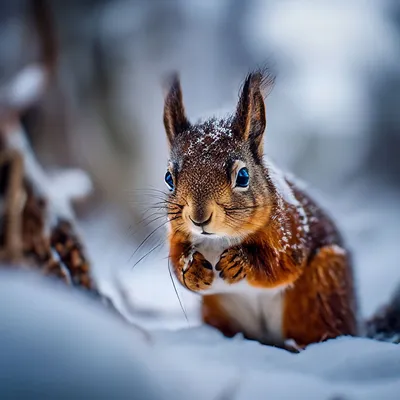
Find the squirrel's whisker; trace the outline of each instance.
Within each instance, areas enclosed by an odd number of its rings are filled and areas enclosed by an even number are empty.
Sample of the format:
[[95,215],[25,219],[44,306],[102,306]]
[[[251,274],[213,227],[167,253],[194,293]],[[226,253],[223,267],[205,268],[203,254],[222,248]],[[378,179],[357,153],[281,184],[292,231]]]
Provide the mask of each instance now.
[[168,220],[163,223],[154,229],[153,231],[149,233],[146,237],[139,245],[136,249],[131,256],[128,261],[130,261],[132,258],[137,252],[146,242],[153,234],[168,223],[177,219],[181,217],[176,217],[169,220]]
[[158,248],[164,244],[165,243],[161,243],[159,244],[154,247],[138,260],[132,267],[132,269],[138,264],[145,258]]
[[190,326],[186,311],[181,300],[175,283],[173,278],[170,266],[170,259],[168,255],[168,267],[170,278],[172,283],[181,308],[184,314],[184,315],[189,327],[191,327]]
[[[140,221],[136,225],[140,225],[135,231],[131,232],[129,232],[129,236],[132,237],[136,235],[140,230],[148,226],[152,223],[158,220],[166,217],[165,213],[164,212],[160,213],[156,212],[154,213],[149,215],[145,217]],[[178,212],[176,213],[167,213],[167,215],[176,215],[180,213]],[[150,217],[151,219],[153,216],[154,218],[149,221]]]
[[147,187],[145,188],[137,188],[129,190],[129,192],[138,192],[142,193],[147,191],[148,192],[152,193],[153,192],[160,193],[166,195],[170,194],[162,190],[152,187]]

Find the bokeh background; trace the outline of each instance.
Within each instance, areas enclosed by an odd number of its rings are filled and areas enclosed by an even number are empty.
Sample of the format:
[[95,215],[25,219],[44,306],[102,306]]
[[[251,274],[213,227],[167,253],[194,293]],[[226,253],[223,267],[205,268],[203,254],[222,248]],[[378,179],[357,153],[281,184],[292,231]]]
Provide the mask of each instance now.
[[[137,247],[157,226],[142,220],[151,200],[149,188],[162,188],[167,158],[167,148],[162,123],[162,76],[172,70],[180,71],[188,115],[192,118],[223,108],[234,108],[240,85],[249,69],[268,64],[277,75],[276,86],[267,100],[266,153],[280,166],[308,183],[312,192],[337,219],[353,252],[362,311],[367,317],[390,297],[400,279],[398,244],[400,237],[400,45],[400,4],[397,0],[360,1],[202,0],[52,0],[51,4],[58,47],[58,59],[55,78],[45,97],[27,119],[30,139],[41,162],[46,168],[79,167],[89,172],[96,190],[88,202],[77,210],[98,279],[104,291],[111,294],[124,312],[148,325],[177,326],[187,325],[168,273],[165,245],[138,263],[156,244],[165,241],[165,231],[158,229],[137,252]],[[5,85],[15,72],[38,59],[40,44],[31,23],[27,0],[13,0],[0,3],[0,85]],[[178,289],[191,323],[198,323],[196,311],[198,299]]]

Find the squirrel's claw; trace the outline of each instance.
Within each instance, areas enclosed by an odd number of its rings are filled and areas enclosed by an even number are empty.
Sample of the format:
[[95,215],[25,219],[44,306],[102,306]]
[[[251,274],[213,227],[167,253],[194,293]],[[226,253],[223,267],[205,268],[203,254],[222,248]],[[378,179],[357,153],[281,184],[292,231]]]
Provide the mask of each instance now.
[[220,270],[219,277],[224,280],[229,284],[236,283],[246,278],[247,275],[248,265],[245,258],[238,255],[238,249],[232,248],[227,250],[222,254],[220,259],[215,268],[218,272]]
[[187,269],[182,271],[182,277],[183,283],[189,290],[194,291],[198,291],[205,290],[209,289],[212,283],[214,278],[214,274],[212,266],[204,257],[200,252],[194,252],[192,258]]

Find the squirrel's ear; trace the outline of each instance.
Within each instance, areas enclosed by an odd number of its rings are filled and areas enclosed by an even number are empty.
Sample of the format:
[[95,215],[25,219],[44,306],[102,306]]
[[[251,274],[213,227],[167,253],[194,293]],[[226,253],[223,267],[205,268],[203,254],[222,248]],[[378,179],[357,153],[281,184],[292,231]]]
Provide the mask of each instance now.
[[163,119],[168,141],[170,145],[172,145],[174,138],[180,133],[190,128],[190,123],[186,116],[184,107],[181,87],[179,77],[177,73],[173,73],[164,82],[164,114]]
[[266,116],[264,98],[266,89],[271,89],[273,85],[274,81],[273,77],[261,71],[257,71],[247,75],[242,89],[233,123],[233,129],[236,135],[242,140],[250,141],[251,148],[255,155],[261,158],[263,154],[263,136],[266,126]]

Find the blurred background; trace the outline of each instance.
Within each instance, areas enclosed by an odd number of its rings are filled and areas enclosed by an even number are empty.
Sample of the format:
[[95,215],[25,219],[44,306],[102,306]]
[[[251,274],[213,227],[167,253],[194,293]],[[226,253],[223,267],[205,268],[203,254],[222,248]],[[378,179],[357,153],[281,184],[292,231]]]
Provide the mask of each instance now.
[[[49,3],[54,25],[51,35],[56,42],[57,58],[52,81],[42,101],[24,116],[30,139],[40,161],[48,170],[65,167],[79,167],[89,172],[95,187],[94,196],[77,210],[98,281],[130,317],[152,326],[187,326],[168,272],[165,245],[142,259],[154,246],[165,241],[165,230],[159,229],[136,251],[141,242],[158,226],[142,220],[152,199],[148,188],[164,188],[163,180],[167,159],[167,148],[162,123],[163,100],[161,86],[162,76],[172,70],[180,71],[188,115],[193,118],[224,108],[234,109],[240,85],[248,70],[267,63],[277,75],[276,86],[267,100],[266,153],[280,166],[308,183],[310,190],[337,219],[354,254],[362,313],[367,316],[388,299],[400,280],[397,243],[400,238],[400,112],[400,4],[397,0],[316,2],[302,1],[252,0],[54,0]],[[1,1],[0,10],[0,87],[4,87],[16,72],[40,58],[41,40],[32,20],[29,0]],[[177,287],[191,324],[197,323],[197,299]]]

